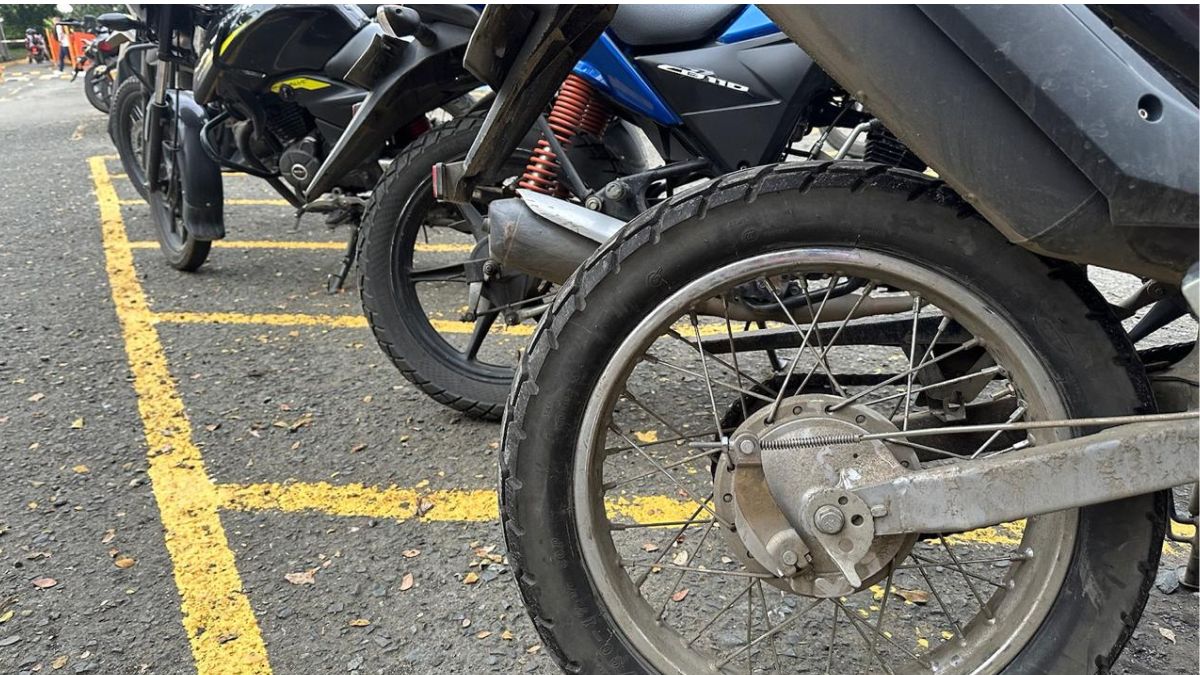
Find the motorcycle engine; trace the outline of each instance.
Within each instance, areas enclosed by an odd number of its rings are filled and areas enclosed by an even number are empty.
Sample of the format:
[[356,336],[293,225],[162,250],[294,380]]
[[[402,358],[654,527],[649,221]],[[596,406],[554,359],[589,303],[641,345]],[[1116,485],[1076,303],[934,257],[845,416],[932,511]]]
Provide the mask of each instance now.
[[296,188],[301,191],[305,190],[318,170],[321,163],[317,155],[319,148],[319,139],[312,135],[307,135],[287,146],[280,155],[279,160],[280,172],[285,179]]

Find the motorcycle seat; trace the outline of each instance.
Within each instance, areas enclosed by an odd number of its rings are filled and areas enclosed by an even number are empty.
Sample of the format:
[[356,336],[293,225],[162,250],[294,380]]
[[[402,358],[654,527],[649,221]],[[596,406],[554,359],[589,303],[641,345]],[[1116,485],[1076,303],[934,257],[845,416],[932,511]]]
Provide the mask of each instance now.
[[716,37],[739,12],[744,5],[732,4],[681,4],[675,5],[637,4],[619,5],[609,29],[623,43],[632,47],[664,47],[708,40]]

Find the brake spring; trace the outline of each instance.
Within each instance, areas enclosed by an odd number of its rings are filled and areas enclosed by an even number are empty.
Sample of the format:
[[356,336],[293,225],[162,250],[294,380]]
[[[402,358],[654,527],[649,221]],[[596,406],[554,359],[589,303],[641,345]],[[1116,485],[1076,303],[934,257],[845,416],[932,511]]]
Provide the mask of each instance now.
[[[609,107],[589,83],[574,74],[569,74],[556,96],[546,120],[563,150],[567,149],[578,134],[586,132],[599,138],[612,116]],[[559,159],[548,141],[544,138],[539,140],[518,183],[519,187],[550,195],[562,196],[565,192],[558,181]]]

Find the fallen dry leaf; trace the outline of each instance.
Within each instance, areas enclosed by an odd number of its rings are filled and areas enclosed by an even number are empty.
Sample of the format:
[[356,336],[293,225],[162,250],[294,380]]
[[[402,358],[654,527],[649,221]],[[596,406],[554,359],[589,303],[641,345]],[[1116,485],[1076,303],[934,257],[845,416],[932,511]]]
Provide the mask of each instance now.
[[679,590],[672,594],[671,599],[675,602],[681,602],[688,596],[689,592],[689,588],[684,588]]
[[405,558],[411,559],[420,555],[420,550],[416,549],[406,549],[401,552],[401,555]]
[[410,589],[414,586],[414,578],[412,573],[406,573],[402,578],[399,589],[402,591],[406,591]]
[[39,402],[45,398],[45,393],[38,392],[30,396],[27,400],[31,402]]
[[4,623],[11,619],[14,615],[14,610],[9,610],[0,616],[0,623]]
[[86,474],[90,473],[90,469],[85,465],[81,464],[73,467],[73,471],[77,474]]
[[85,427],[85,423],[84,418],[80,417],[75,420],[70,426],[71,429],[81,429]]
[[531,646],[526,649],[526,653],[530,654],[534,654],[541,650],[541,644],[536,644]]
[[367,444],[363,443],[359,443],[351,447],[350,450],[351,453],[356,453],[361,451],[367,448]]
[[53,670],[58,670],[66,666],[69,660],[69,655],[64,654],[52,660],[50,665]]
[[32,580],[32,584],[36,587],[42,589],[47,589],[55,586],[59,583],[55,579],[48,577],[39,577]]
[[491,631],[485,630],[477,632],[476,637],[478,639],[483,639],[488,637],[493,634]]
[[364,627],[370,625],[371,622],[368,619],[362,618],[350,620],[349,625],[353,627]]
[[467,573],[463,579],[463,583],[467,585],[472,585],[477,583],[480,579],[478,575],[474,572]]
[[427,487],[431,482],[427,479],[423,479],[415,485],[415,489],[421,489]]
[[514,635],[510,630],[506,629],[501,632],[501,638],[504,640],[514,640]]
[[687,550],[682,548],[672,557],[672,564],[680,566],[685,566],[690,558]]
[[647,552],[654,552],[659,550],[659,546],[652,542],[647,542],[642,545],[642,549]]
[[426,497],[421,497],[418,504],[416,513],[419,518],[424,516],[436,506],[431,500]]
[[1160,635],[1174,644],[1176,641],[1176,636],[1173,630],[1169,628],[1158,627],[1158,631]]
[[656,429],[643,432],[637,431],[634,432],[635,437],[640,441],[644,443],[653,443],[658,441],[658,435]]
[[133,567],[136,561],[132,557],[122,556],[115,559],[114,564],[117,568],[126,569]]
[[104,535],[101,540],[101,544],[107,544],[111,542],[115,537],[115,529],[110,529],[105,531]]
[[285,579],[289,582],[295,585],[315,584],[315,573],[317,572],[317,568],[313,568],[302,572],[293,572],[285,574]]
[[237,639],[239,637],[239,633],[230,632],[224,633],[218,636],[218,644],[225,644],[232,641]]
[[929,596],[927,592],[915,589],[906,589],[897,587],[893,587],[891,592],[909,602],[916,604],[923,605],[927,603]]

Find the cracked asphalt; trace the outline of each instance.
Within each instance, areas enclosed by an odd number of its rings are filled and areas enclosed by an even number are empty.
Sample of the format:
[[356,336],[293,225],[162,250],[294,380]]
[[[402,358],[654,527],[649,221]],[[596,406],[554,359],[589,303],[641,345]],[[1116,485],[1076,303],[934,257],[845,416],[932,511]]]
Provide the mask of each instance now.
[[[311,248],[217,247],[198,274],[178,274],[159,259],[148,211],[123,177],[106,132],[106,117],[87,105],[80,87],[45,68],[8,65],[0,79],[0,476],[0,673],[302,673],[557,672],[528,621],[506,567],[494,496],[499,426],[470,420],[433,402],[399,377],[361,324],[356,287],[336,296],[324,293],[325,278],[340,262],[343,230],[329,231],[316,215],[296,225],[290,211],[275,204],[267,186],[250,178],[229,177],[225,196],[250,201],[227,207],[230,240],[309,243]],[[1171,571],[1184,563],[1185,548],[1170,548],[1146,613],[1116,673],[1196,673],[1197,596],[1171,588]],[[1096,283],[1113,296],[1129,288],[1129,280],[1101,274]],[[1184,339],[1195,325],[1180,324],[1171,335]]]

